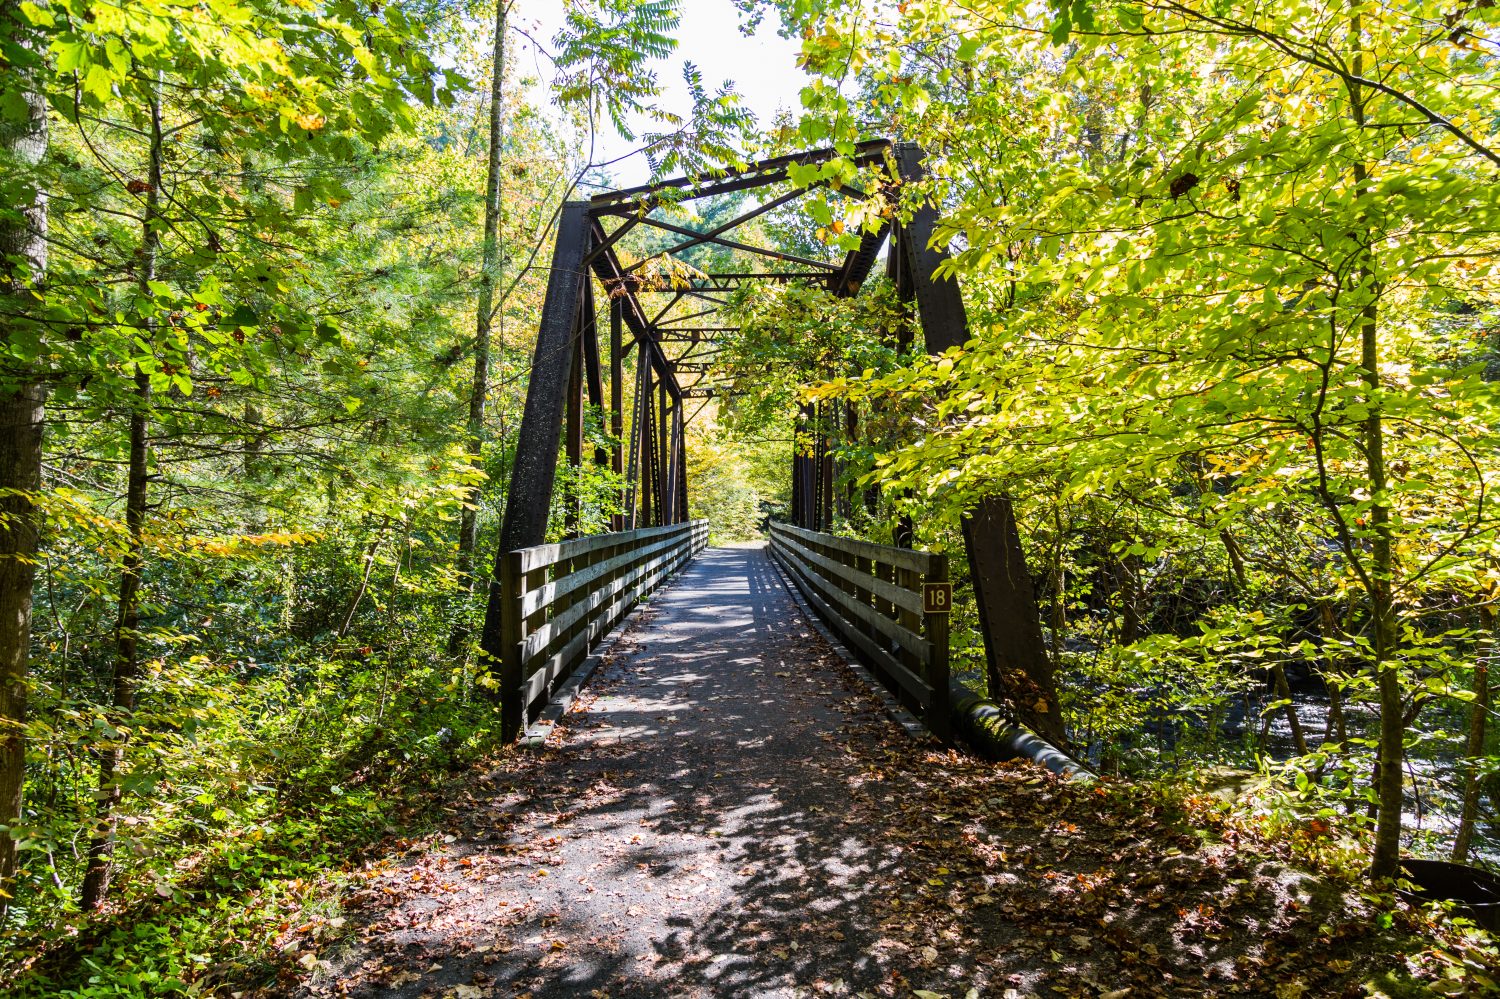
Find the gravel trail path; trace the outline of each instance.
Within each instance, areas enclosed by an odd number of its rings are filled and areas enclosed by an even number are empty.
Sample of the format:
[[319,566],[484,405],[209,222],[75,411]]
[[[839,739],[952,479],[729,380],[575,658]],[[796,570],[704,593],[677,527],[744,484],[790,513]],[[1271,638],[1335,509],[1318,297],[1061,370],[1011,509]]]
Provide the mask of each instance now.
[[541,753],[512,753],[451,806],[447,832],[417,843],[397,841],[350,899],[350,925],[298,986],[301,994],[410,997],[853,996],[964,996],[1355,995],[1371,951],[1369,914],[1311,879],[1251,850],[1201,841],[1144,793],[1068,787],[1032,767],[999,767],[911,741],[804,619],[762,546],[706,550],[634,621]]

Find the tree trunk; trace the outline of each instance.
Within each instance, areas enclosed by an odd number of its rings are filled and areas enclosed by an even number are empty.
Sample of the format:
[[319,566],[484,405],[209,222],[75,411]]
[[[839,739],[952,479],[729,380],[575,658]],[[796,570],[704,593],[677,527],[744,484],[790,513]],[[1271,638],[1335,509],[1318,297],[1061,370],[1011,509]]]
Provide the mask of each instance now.
[[243,418],[246,429],[245,449],[242,461],[242,473],[246,483],[252,487],[246,491],[248,507],[245,520],[247,532],[253,534],[263,533],[266,526],[263,507],[257,494],[262,483],[265,463],[262,453],[267,442],[262,411],[253,401],[247,401],[243,408]]
[[1297,714],[1283,665],[1277,662],[1271,668],[1272,677],[1278,699],[1284,702],[1283,707],[1291,732],[1294,749],[1299,756],[1307,756],[1309,751],[1298,714]]
[[[125,725],[135,707],[139,665],[140,594],[144,564],[144,526],[147,512],[149,415],[152,399],[150,373],[137,366],[129,427],[129,449],[126,504],[126,550],[121,569],[115,637],[116,651],[111,719],[116,730]],[[120,778],[125,758],[123,736],[117,732],[101,755],[96,829],[88,847],[88,862],[80,894],[80,906],[86,911],[100,908],[107,894],[111,876],[117,813],[122,797]],[[155,280],[160,249],[159,226],[163,142],[159,90],[153,89],[149,107],[151,134],[148,185],[144,200],[138,291],[144,300],[151,295],[150,283]],[[145,332],[148,343],[154,339],[149,320]]]
[[363,560],[364,567],[360,581],[345,613],[336,637],[341,640],[347,636],[358,608],[368,588],[379,547],[383,540],[392,518],[387,514],[366,548]]
[[[1347,731],[1342,699],[1342,686],[1335,678],[1343,675],[1339,666],[1331,654],[1325,653],[1325,665],[1320,669],[1330,703],[1329,719],[1324,734],[1324,741],[1335,740],[1340,746],[1340,753],[1347,752]],[[1338,630],[1331,602],[1325,598],[1318,601],[1319,628],[1325,649],[1338,639]]]
[[[1338,678],[1342,676],[1338,663],[1330,652],[1326,651],[1337,638],[1338,633],[1331,603],[1327,598],[1318,600],[1319,630],[1325,651],[1322,664],[1318,668],[1329,703],[1328,715],[1321,740],[1325,745],[1331,742],[1337,745],[1336,754],[1344,757],[1349,751],[1346,721],[1342,696],[1342,688]],[[1317,767],[1317,777],[1321,778],[1332,756]],[[1345,804],[1346,811],[1353,812],[1353,801],[1350,797]]]
[[40,469],[43,437],[43,391],[36,382],[22,383],[0,393],[0,524],[0,825],[8,828],[0,833],[0,893],[0,917],[4,917],[16,868],[15,840],[7,829],[20,817],[25,773],[25,725],[34,574],[39,535],[38,513],[33,499],[41,485]]
[[[1366,477],[1372,501],[1370,512],[1371,538],[1369,580],[1372,627],[1372,646],[1380,706],[1380,732],[1376,794],[1378,805],[1375,839],[1370,871],[1372,878],[1394,878],[1399,866],[1404,779],[1403,766],[1405,728],[1398,665],[1393,659],[1395,640],[1392,531],[1389,512],[1383,428],[1379,394],[1378,302],[1380,290],[1374,270],[1373,249],[1366,247],[1357,274],[1359,286],[1370,298],[1358,315],[1363,375],[1367,388],[1369,413],[1363,425],[1363,448],[1366,460]],[[1364,98],[1360,84],[1349,83],[1353,122],[1361,130],[1365,127]],[[1360,17],[1352,18],[1353,77],[1363,74]],[[1357,189],[1364,190],[1369,175],[1364,162],[1355,162],[1352,172]]]
[[1249,588],[1247,571],[1245,566],[1243,554],[1233,534],[1227,528],[1220,531],[1220,537],[1225,549],[1230,565],[1233,576],[1233,580],[1238,592],[1242,594],[1248,593]]
[[1141,638],[1140,599],[1139,575],[1141,567],[1139,557],[1128,554],[1116,562],[1116,568],[1121,606],[1121,623],[1117,642],[1122,646],[1132,645]]
[[[470,466],[478,473],[489,383],[490,346],[500,251],[499,228],[500,222],[505,39],[509,0],[497,0],[495,13],[484,219],[484,234],[476,320],[474,359],[466,432],[470,454]],[[478,518],[481,490],[477,482],[467,488],[461,515],[456,569],[471,592],[473,581],[472,572],[478,537]],[[468,631],[461,622],[454,630],[453,645],[460,644]]]
[[1053,505],[1053,518],[1056,535],[1052,558],[1050,626],[1051,652],[1054,664],[1060,661],[1062,634],[1067,625],[1066,603],[1065,528],[1060,502]]
[[1481,787],[1479,765],[1484,750],[1486,722],[1489,705],[1488,665],[1500,643],[1500,635],[1496,632],[1498,618],[1486,608],[1485,615],[1490,632],[1490,638],[1481,648],[1475,664],[1472,687],[1474,698],[1472,702],[1464,768],[1464,787],[1460,817],[1451,859],[1456,863],[1467,863],[1477,819]]
[[[0,374],[0,827],[6,827],[0,834],[0,920],[6,914],[17,865],[15,841],[8,829],[21,815],[25,770],[25,725],[33,591],[39,528],[34,498],[40,487],[45,392],[33,365],[11,362]],[[47,260],[47,217],[45,195],[39,191],[13,215],[0,216],[0,317],[0,336],[8,346],[25,328],[32,290],[43,283]],[[17,120],[0,114],[0,169],[15,177],[32,172],[46,153],[48,140],[46,103],[37,84],[38,68],[16,59],[11,66],[13,85],[18,88],[29,113]],[[16,0],[0,0],[0,26],[29,54],[38,50]]]

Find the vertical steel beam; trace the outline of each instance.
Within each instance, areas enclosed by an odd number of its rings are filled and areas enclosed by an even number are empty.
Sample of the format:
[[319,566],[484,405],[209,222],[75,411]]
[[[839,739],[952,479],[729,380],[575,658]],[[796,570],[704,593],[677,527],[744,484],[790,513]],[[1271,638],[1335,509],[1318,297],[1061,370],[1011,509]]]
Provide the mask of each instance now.
[[667,449],[667,407],[666,384],[663,380],[657,393],[657,437],[655,441],[657,452],[657,511],[663,526],[672,523],[672,494],[667,487],[667,478],[673,472],[670,468],[670,453]]
[[565,486],[565,534],[569,539],[579,536],[582,504],[581,483],[582,446],[584,417],[583,380],[584,355],[583,342],[585,337],[584,329],[580,329],[578,338],[574,340],[573,354],[568,385],[565,422],[566,430],[565,444],[568,469],[568,479]]
[[794,428],[793,439],[793,453],[790,467],[791,483],[791,497],[788,518],[795,525],[801,527],[805,526],[801,521],[801,458],[797,450],[797,443],[796,434]]
[[654,442],[653,418],[655,393],[652,368],[643,351],[638,354],[637,363],[643,367],[643,376],[641,382],[641,397],[639,403],[640,417],[637,430],[641,455],[641,466],[639,478],[642,517],[641,526],[656,526],[655,513],[656,452]]
[[[898,223],[893,228],[890,247],[887,257],[887,276],[895,289],[899,300],[904,303],[911,303],[915,296],[908,256],[908,239],[904,227]],[[913,340],[913,329],[909,318],[904,318],[896,333],[896,349],[899,356],[909,353]]]
[[674,447],[676,454],[673,479],[674,493],[674,507],[678,524],[689,520],[685,498],[686,464],[685,430],[686,426],[686,402],[679,398],[674,405]]
[[[1040,615],[1010,497],[1001,493],[984,499],[964,516],[962,527],[985,645],[990,697],[1010,699],[1019,720],[1044,738],[1062,745],[1066,740],[1055,688],[1054,669],[1041,636]],[[935,268],[947,257],[944,249],[930,245],[937,220],[937,209],[929,202],[917,207],[910,222],[901,227],[897,240],[901,270],[908,276],[917,305],[927,351],[934,355],[965,344],[969,337],[966,313],[956,280],[934,281]],[[902,182],[919,182],[925,175],[922,150],[913,143],[897,143],[894,150]]]
[[663,508],[669,513],[664,523],[675,524],[680,520],[679,514],[677,488],[678,454],[676,429],[679,415],[678,404],[668,399],[664,413],[664,453],[665,457],[664,496]]
[[813,434],[815,430],[812,407],[803,403],[799,408],[799,413],[794,432],[794,469],[797,499],[795,518],[797,525],[806,529],[815,529],[816,519],[816,480],[813,474],[815,447]]
[[501,553],[544,543],[556,475],[558,446],[567,389],[572,372],[574,330],[580,303],[580,289],[584,280],[583,263],[589,231],[588,202],[571,202],[564,204],[559,221],[551,271],[535,349],[500,538]]
[[[932,274],[947,255],[945,250],[931,245],[938,217],[936,207],[929,201],[916,208],[910,221],[902,226],[897,242],[901,255],[901,270],[916,299],[927,352],[937,355],[952,347],[961,347],[968,340],[967,317],[956,280],[935,281]],[[925,178],[922,149],[914,143],[896,143],[895,150],[899,174],[903,183],[920,181]]]
[[822,439],[818,422],[818,405],[810,406],[811,420],[811,450],[806,463],[805,474],[809,481],[809,529],[820,530],[821,490],[821,473]]
[[642,426],[645,419],[644,402],[650,392],[647,384],[650,368],[643,350],[636,354],[634,389],[631,405],[632,415],[629,461],[626,476],[626,501],[625,505],[626,529],[632,531],[648,522],[638,516],[642,491],[640,487],[644,457],[641,446],[642,440]]
[[1018,528],[1012,500],[1007,494],[987,496],[965,514],[962,526],[985,646],[991,699],[1009,698],[1020,721],[1047,740],[1063,746],[1067,739],[1057,698],[1054,666],[1048,654],[1041,629],[1041,616]]
[[686,439],[686,421],[684,411],[685,402],[679,398],[677,405],[678,417],[676,435],[679,458],[677,478],[677,508],[679,512],[679,522],[686,522],[691,519],[688,497]]
[[[610,430],[613,439],[610,468],[617,477],[624,474],[623,450],[624,421],[623,414],[623,348],[622,335],[623,319],[622,315],[623,305],[618,298],[610,301],[610,403],[611,413]],[[628,487],[622,482],[619,498],[621,512],[612,518],[612,531],[626,530],[626,519],[629,513],[627,495]]]
[[828,403],[820,403],[819,408],[819,436],[820,462],[818,472],[820,480],[819,489],[819,513],[820,530],[831,531],[833,523],[834,464],[833,459],[834,440],[831,432],[829,411],[832,405]]
[[[899,300],[908,306],[896,331],[895,345],[898,356],[904,356],[910,353],[913,342],[913,326],[910,320],[910,305],[915,297],[909,257],[909,235],[905,226],[897,223],[893,228],[887,260],[887,275],[895,289]],[[903,514],[896,522],[893,532],[893,542],[897,547],[910,548],[914,541],[914,530],[910,516]],[[878,503],[878,486],[875,496]]]
[[[507,553],[544,542],[556,477],[558,448],[568,384],[572,376],[574,345],[590,231],[587,202],[567,202],[561,209],[551,269],[533,361],[497,552],[489,584],[481,642],[487,668],[500,674],[499,696],[504,717],[517,717],[512,701],[522,696],[518,682],[503,669],[505,654],[502,622],[505,612],[501,575]],[[513,739],[517,733],[512,730],[503,733]]]
[[[606,402],[603,390],[603,378],[598,329],[596,305],[592,281],[585,279],[583,291],[583,302],[582,345],[584,368],[589,405],[593,407],[601,420]],[[600,446],[595,446],[593,459],[596,466],[607,467],[611,459],[608,450]]]

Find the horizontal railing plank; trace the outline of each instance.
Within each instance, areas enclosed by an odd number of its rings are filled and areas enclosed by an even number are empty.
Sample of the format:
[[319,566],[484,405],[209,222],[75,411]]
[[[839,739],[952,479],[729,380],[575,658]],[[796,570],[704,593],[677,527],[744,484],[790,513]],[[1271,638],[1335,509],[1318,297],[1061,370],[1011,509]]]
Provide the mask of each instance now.
[[[596,639],[609,632],[629,608],[672,574],[691,553],[679,552],[675,562],[670,557],[644,569],[644,575],[636,580],[635,591],[630,601],[618,601],[610,605],[610,611],[598,616],[582,631],[556,652],[544,658],[547,643],[522,660],[532,665],[521,687],[523,703],[529,707],[554,681],[560,682],[570,676]],[[552,637],[560,637],[566,628],[557,630]],[[614,608],[620,608],[620,614],[614,614]],[[537,636],[534,632],[527,641]],[[628,586],[617,592],[632,588]]]
[[[508,579],[515,580],[508,595],[516,623],[507,644],[519,667],[519,683],[510,689],[520,701],[523,724],[529,724],[534,703],[549,696],[574,671],[601,637],[610,632],[641,599],[653,592],[707,544],[709,530],[705,520],[606,534],[512,552]],[[527,575],[591,555],[603,559],[525,591]],[[561,603],[565,605],[550,619],[528,628],[527,622]]]
[[676,553],[674,549],[669,549],[628,570],[618,578],[601,587],[567,608],[563,613],[537,627],[523,640],[522,651],[523,660],[529,660],[544,650],[556,638],[573,627],[603,604],[606,598],[644,578],[661,566],[673,561]]
[[[924,661],[930,659],[931,645],[926,639],[868,605],[854,599],[850,594],[834,588],[831,583],[814,571],[803,562],[806,573],[825,595],[827,599],[837,604],[846,612],[842,616],[851,623],[862,623],[894,639]],[[778,542],[793,558],[800,559],[804,551],[794,551],[784,538]]]
[[604,548],[675,532],[690,533],[687,529],[691,524],[677,524],[660,527],[642,528],[632,531],[596,535],[550,544],[536,546],[520,550],[522,572],[528,572],[554,565]]
[[522,615],[528,617],[543,607],[575,592],[580,588],[591,584],[615,570],[624,569],[632,563],[681,544],[682,538],[666,538],[641,547],[635,547],[594,565],[562,576],[525,593],[522,599]]
[[782,543],[798,551],[799,555],[838,577],[869,591],[878,597],[914,614],[921,614],[923,610],[921,595],[887,580],[880,579],[871,573],[837,562],[809,549],[802,545],[791,535],[781,539]]
[[[916,703],[926,708],[939,693],[932,688],[861,631],[851,627],[839,627],[840,636],[855,645],[871,665],[909,693]],[[839,619],[849,623],[819,593],[813,579],[809,578],[804,569],[781,548],[777,553],[798,587],[814,606],[828,618]]]
[[852,555],[869,558],[873,560],[927,574],[931,571],[936,556],[929,553],[891,546],[878,545],[870,542],[815,532],[784,523],[772,522],[771,529],[773,533],[779,531],[806,541],[838,547]]
[[522,702],[529,708],[538,697],[545,692],[553,680],[562,681],[570,675],[577,662],[581,661],[592,637],[587,630],[580,633],[565,646],[541,663],[527,676],[522,685]]

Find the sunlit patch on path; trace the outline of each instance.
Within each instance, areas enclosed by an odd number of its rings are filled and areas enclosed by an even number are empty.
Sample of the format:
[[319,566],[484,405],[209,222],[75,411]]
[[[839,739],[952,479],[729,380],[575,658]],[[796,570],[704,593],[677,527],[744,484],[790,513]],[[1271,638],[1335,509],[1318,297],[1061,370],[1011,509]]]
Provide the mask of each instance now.
[[1338,897],[1273,865],[1168,829],[1147,805],[1126,813],[1096,790],[1066,787],[1035,770],[1000,768],[910,742],[803,620],[762,548],[708,549],[635,623],[542,753],[515,755],[455,804],[449,832],[377,868],[355,900],[355,930],[304,986],[310,993],[373,996],[687,996],[902,995],[1029,995],[1263,994],[1272,977],[1316,995],[1338,995],[1357,972],[1361,914],[1336,911]]

